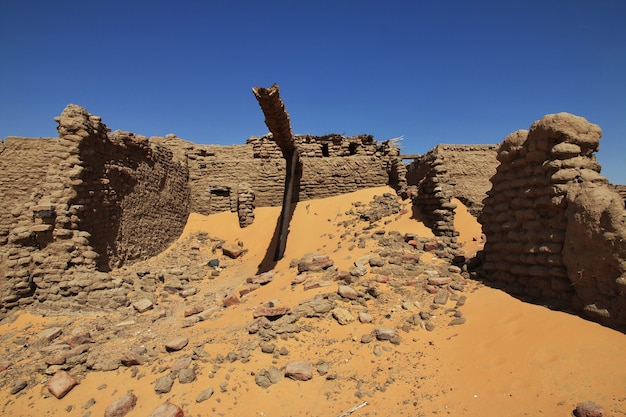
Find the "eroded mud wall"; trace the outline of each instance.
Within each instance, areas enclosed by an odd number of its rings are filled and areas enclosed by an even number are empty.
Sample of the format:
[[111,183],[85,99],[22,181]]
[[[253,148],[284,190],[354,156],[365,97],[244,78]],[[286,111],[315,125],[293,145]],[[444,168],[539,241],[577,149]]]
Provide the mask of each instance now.
[[[2,229],[5,236],[0,242],[0,272],[4,278],[0,284],[0,314],[20,304],[41,303],[53,309],[73,308],[98,309],[123,305],[127,302],[122,283],[112,278],[106,271],[124,262],[131,262],[155,255],[177,238],[185,224],[189,210],[188,172],[185,159],[177,159],[173,152],[157,143],[150,145],[145,138],[119,132],[109,137],[107,128],[100,119],[79,106],[69,105],[57,119],[59,138],[45,140],[11,139],[0,157],[0,164],[9,167],[6,175],[16,179],[12,189],[3,182],[2,187],[8,190],[2,201],[11,217],[3,217]],[[19,173],[37,172],[20,179]]]
[[493,185],[479,219],[487,238],[483,271],[484,277],[513,293],[527,296],[563,308],[573,308],[594,320],[613,326],[623,328],[626,324],[626,222],[623,199],[600,173],[601,168],[593,154],[598,150],[601,129],[583,118],[565,113],[546,116],[532,125],[529,131],[517,131],[505,138],[498,150],[499,167],[491,180]]

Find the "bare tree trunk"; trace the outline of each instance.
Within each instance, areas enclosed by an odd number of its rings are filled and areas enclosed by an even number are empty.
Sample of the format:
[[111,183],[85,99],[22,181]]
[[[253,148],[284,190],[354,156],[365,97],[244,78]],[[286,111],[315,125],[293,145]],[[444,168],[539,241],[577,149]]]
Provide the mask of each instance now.
[[290,117],[286,110],[283,102],[281,98],[278,85],[275,84],[268,88],[254,87],[252,90],[265,116],[265,122],[269,130],[273,135],[274,140],[280,148],[286,157],[285,153],[292,152],[295,150],[295,143],[292,134],[290,123]]
[[286,167],[283,200],[282,208],[278,226],[278,240],[274,257],[274,261],[280,260],[284,255],[290,220],[293,212],[292,207],[292,201],[294,192],[299,186],[299,177],[297,174],[297,168],[300,163],[299,152],[296,148],[294,139],[292,135],[290,123],[290,118],[280,97],[278,85],[274,84],[271,88],[254,87],[252,90],[265,116],[265,123],[272,134],[275,141],[281,150],[286,162]]

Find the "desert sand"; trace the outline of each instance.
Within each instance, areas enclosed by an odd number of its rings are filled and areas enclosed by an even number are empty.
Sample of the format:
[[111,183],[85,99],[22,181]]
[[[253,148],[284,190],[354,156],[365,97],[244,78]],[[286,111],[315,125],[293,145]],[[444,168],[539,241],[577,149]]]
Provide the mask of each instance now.
[[[312,251],[330,256],[341,271],[352,268],[354,260],[375,250],[372,242],[360,248],[348,240],[346,227],[338,226],[356,201],[367,202],[375,195],[394,191],[384,186],[326,199],[298,203],[292,218],[285,256],[280,262],[272,262],[272,238],[281,208],[257,208],[255,223],[240,230],[235,212],[205,216],[192,213],[182,236],[169,250],[147,262],[131,266],[136,270],[166,265],[174,259],[167,255],[205,233],[228,242],[241,242],[246,251],[240,258],[222,261],[220,276],[194,283],[199,293],[187,299],[159,296],[156,308],[166,308],[169,316],[158,320],[141,320],[155,314],[154,310],[138,315],[132,333],[121,333],[108,339],[111,349],[140,342],[159,351],[155,363],[76,376],[80,383],[61,400],[51,396],[46,387],[48,376],[41,373],[18,394],[10,394],[12,383],[6,376],[42,356],[25,345],[44,329],[51,326],[91,329],[97,323],[118,324],[134,312],[58,315],[40,314],[32,310],[15,312],[0,323],[4,360],[12,362],[10,368],[0,374],[5,380],[1,392],[0,408],[6,416],[101,416],[113,401],[132,389],[138,402],[128,416],[146,416],[166,400],[180,406],[188,416],[338,416],[357,405],[363,405],[350,416],[442,415],[465,416],[569,416],[578,403],[590,400],[602,404],[607,416],[626,416],[626,335],[576,316],[525,303],[479,282],[468,281],[465,292],[467,303],[458,308],[468,320],[462,325],[449,326],[445,309],[434,310],[436,326],[431,332],[417,326],[398,332],[402,340],[397,345],[386,341],[362,342],[362,337],[378,326],[397,327],[403,318],[419,311],[420,307],[405,303],[417,299],[413,289],[392,292],[384,281],[379,285],[384,301],[364,306],[346,303],[355,313],[365,307],[373,318],[373,323],[352,322],[342,326],[330,316],[299,319],[303,331],[273,340],[277,348],[284,348],[286,355],[261,353],[258,338],[248,333],[254,309],[270,301],[275,305],[293,307],[318,295],[337,292],[337,284],[306,290],[302,285],[292,283],[299,273],[289,263]],[[212,318],[187,328],[181,326],[183,310],[194,304],[218,305],[224,296],[246,285],[245,279],[272,268],[276,273],[273,281],[241,297],[241,303],[220,310]],[[255,384],[255,374],[272,366],[282,370],[288,361],[307,360],[314,364],[313,378],[305,382],[284,378],[265,389]],[[154,388],[155,380],[168,373],[173,362],[186,355],[192,356],[197,379],[188,385],[175,382],[169,394],[156,394]],[[468,255],[481,248],[481,228],[458,201],[456,225],[461,234],[459,239]],[[379,228],[432,237],[430,230],[412,216],[409,209],[378,223]],[[189,338],[189,346],[177,352],[165,352],[163,342],[180,335]],[[427,251],[419,261],[423,264],[436,266],[444,262]],[[197,394],[210,387],[215,391],[209,400],[196,403]],[[197,259],[205,260],[214,255],[210,248],[199,245]],[[329,368],[326,373],[315,369],[322,362]],[[245,354],[228,359],[233,350]]]

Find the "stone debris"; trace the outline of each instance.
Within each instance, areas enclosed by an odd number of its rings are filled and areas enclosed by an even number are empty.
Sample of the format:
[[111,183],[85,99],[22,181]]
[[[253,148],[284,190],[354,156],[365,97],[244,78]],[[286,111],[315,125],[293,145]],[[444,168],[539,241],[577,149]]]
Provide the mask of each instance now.
[[126,416],[129,412],[133,410],[137,402],[137,398],[135,394],[131,391],[116,400],[110,405],[105,409],[104,417],[122,417]]
[[308,361],[302,360],[297,361],[293,361],[286,364],[285,369],[285,377],[287,377],[295,380],[304,381],[310,380],[313,376],[313,372],[312,363]]
[[595,402],[591,401],[587,401],[577,405],[573,413],[575,417],[604,417],[604,411],[603,407],[599,404]]
[[173,404],[168,401],[162,404],[149,414],[148,417],[184,417],[184,411],[177,405]]
[[165,345],[165,349],[168,351],[178,351],[184,348],[189,343],[189,339],[185,337],[177,337],[179,338],[172,339],[166,342]]
[[210,399],[214,392],[214,388],[209,388],[200,392],[197,396],[195,402],[200,403]]
[[144,298],[133,303],[133,308],[139,313],[143,313],[153,308],[153,302],[148,299]]
[[58,370],[55,374],[48,382],[47,387],[50,393],[54,395],[57,399],[61,399],[75,387],[78,383],[70,374],[62,370]]

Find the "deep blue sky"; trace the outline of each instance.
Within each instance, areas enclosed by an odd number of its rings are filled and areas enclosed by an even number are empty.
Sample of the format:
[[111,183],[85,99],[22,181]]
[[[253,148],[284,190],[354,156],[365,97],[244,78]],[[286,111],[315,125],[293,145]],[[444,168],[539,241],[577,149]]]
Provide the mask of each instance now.
[[151,136],[172,133],[197,143],[242,144],[249,136],[267,133],[262,114],[250,88],[278,83],[296,134],[371,133],[380,141],[404,135],[401,147],[404,153],[423,153],[439,143],[498,143],[516,129],[526,129],[545,114],[568,111],[600,125],[604,133],[598,158],[611,182],[626,185],[626,0],[537,0],[325,1],[245,1],[116,1],[56,1],[0,0],[0,136],[57,136],[55,118],[69,102],[77,104],[100,116],[109,127]]

